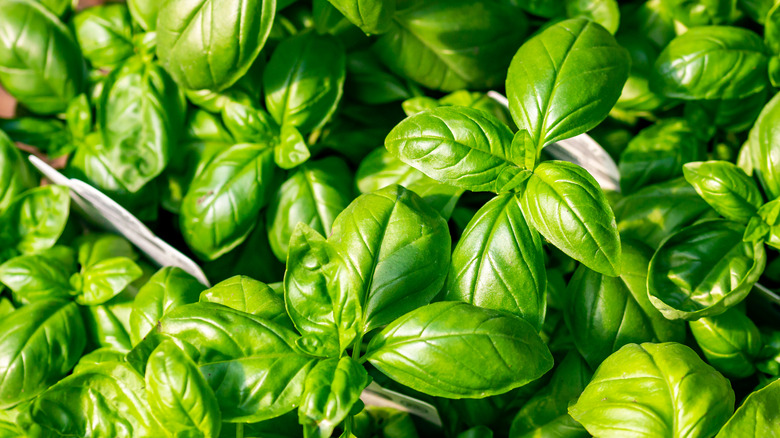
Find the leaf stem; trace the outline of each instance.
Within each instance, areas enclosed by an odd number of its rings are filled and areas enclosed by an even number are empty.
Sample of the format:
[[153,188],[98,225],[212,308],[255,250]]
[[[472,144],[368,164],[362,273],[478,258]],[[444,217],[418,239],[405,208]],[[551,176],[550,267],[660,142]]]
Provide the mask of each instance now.
[[759,293],[761,295],[766,299],[771,302],[777,305],[780,305],[780,296],[776,293],[768,288],[758,283],[754,283],[754,287]]
[[357,361],[359,360],[361,356],[362,346],[363,332],[361,330],[356,338],[356,342],[354,344],[352,354],[352,358]]
[[238,423],[236,426],[236,438],[243,438],[244,436],[244,424],[242,423]]

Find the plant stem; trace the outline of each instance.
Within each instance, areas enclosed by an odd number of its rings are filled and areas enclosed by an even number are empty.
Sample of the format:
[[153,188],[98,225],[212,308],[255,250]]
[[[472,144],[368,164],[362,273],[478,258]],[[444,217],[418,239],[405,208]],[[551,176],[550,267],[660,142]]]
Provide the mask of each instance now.
[[776,293],[768,288],[758,283],[754,283],[754,287],[764,298],[773,303],[780,306],[780,296]]
[[243,438],[244,436],[244,424],[242,423],[238,423],[236,426],[236,438]]

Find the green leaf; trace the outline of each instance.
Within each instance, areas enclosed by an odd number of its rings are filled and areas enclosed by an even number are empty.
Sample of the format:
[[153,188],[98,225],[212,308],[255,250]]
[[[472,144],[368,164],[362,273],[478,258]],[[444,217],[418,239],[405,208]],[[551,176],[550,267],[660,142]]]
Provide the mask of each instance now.
[[747,225],[743,238],[744,242],[762,242],[773,248],[780,249],[780,200],[776,199],[765,204],[759,208],[757,212],[750,220]]
[[127,257],[117,257],[100,261],[82,270],[77,281],[80,287],[75,288],[78,292],[75,299],[80,305],[98,305],[104,303],[120,293],[131,283],[140,277],[143,273],[140,267]]
[[661,3],[672,17],[680,22],[687,27],[702,26],[712,24],[721,24],[730,22],[735,13],[735,2],[731,0],[662,0]]
[[[25,255],[15,257],[0,265],[0,281],[13,291],[15,300],[20,303],[25,304],[48,299],[66,299],[70,297],[72,289],[69,282],[69,278],[76,271],[73,262],[65,263],[57,258],[42,254],[40,255]],[[71,250],[71,260],[73,255]]]
[[384,142],[387,150],[404,162],[440,182],[474,191],[492,191],[499,193],[515,189],[529,176],[517,163],[523,163],[524,157],[512,149],[512,134],[508,127],[492,116],[480,110],[464,107],[439,107],[405,119],[390,132]]
[[380,58],[393,72],[429,88],[447,92],[462,89],[486,89],[498,87],[504,79],[513,51],[520,45],[528,27],[528,20],[520,10],[503,2],[488,0],[429,0],[413,4],[415,7],[399,8],[393,16],[394,24],[390,30],[379,38],[373,48]]
[[276,171],[273,162],[273,148],[258,144],[237,144],[219,152],[193,180],[187,193],[182,201],[180,223],[185,240],[192,250],[203,260],[213,260],[239,245],[254,228],[260,210],[267,203]]
[[650,301],[669,319],[695,320],[703,317],[721,314],[744,299],[763,271],[766,263],[766,254],[762,243],[748,243],[742,241],[745,226],[725,220],[710,220],[697,223],[678,232],[666,240],[656,252],[651,261],[648,276],[648,289]]
[[390,28],[396,8],[396,0],[329,0],[331,4],[337,8],[347,19],[367,34],[379,34],[385,32]]
[[274,156],[275,163],[282,169],[292,169],[307,161],[311,155],[309,149],[300,132],[293,125],[284,125],[281,130],[280,139],[280,143],[275,147]]
[[769,200],[780,198],[780,154],[777,149],[780,149],[779,132],[776,127],[780,121],[780,96],[775,95],[764,107],[750,132],[747,144],[747,152],[753,167],[753,172],[758,178]]
[[758,355],[761,348],[761,334],[755,324],[739,309],[732,308],[717,316],[706,317],[690,322],[691,331],[708,362],[716,369],[729,377],[744,378],[751,376],[756,370],[752,363]]
[[7,91],[23,105],[37,114],[53,114],[63,112],[70,101],[84,90],[86,85],[86,69],[80,48],[67,27],[52,13],[41,4],[31,0],[4,0],[3,12],[0,16],[0,32],[3,36],[4,43],[0,46],[0,82]]
[[268,113],[264,110],[250,105],[230,101],[223,104],[221,111],[222,120],[230,133],[237,142],[264,143],[268,143],[273,142],[275,137],[279,136],[279,128]]
[[288,318],[283,298],[277,294],[268,286],[261,282],[245,276],[234,276],[217,284],[211,288],[204,291],[200,294],[199,301],[219,304],[268,320],[279,322]]
[[399,186],[389,186],[378,191],[360,196],[347,207],[336,219],[328,239],[350,266],[363,313],[361,325],[363,333],[387,324],[405,313],[428,303],[441,289],[444,284],[450,260],[451,240],[448,227],[444,219],[415,194]]
[[538,233],[528,226],[521,210],[519,197],[514,194],[504,194],[491,199],[478,211],[465,230],[453,252],[446,288],[446,299],[466,302],[480,307],[508,312],[521,317],[537,329],[541,330],[546,308],[546,274],[541,240]]
[[37,182],[35,177],[19,150],[10,139],[2,130],[2,126],[0,126],[0,212],[4,211],[13,201],[14,198],[19,195],[27,189],[36,186]]
[[134,260],[138,258],[138,256],[130,242],[124,238],[113,234],[106,234],[92,233],[78,238],[78,261],[81,266],[87,268],[92,266],[99,262],[110,258],[121,257],[125,257]]
[[627,344],[603,362],[576,403],[568,408],[570,415],[594,435],[607,438],[630,436],[678,436],[705,437],[714,435],[733,412],[735,397],[729,381],[700,359],[692,349],[678,343],[666,343],[658,344]]
[[7,208],[0,216],[0,241],[24,254],[36,253],[52,247],[59,238],[65,227],[68,217],[70,205],[69,189],[64,186],[49,185],[28,190],[15,197]]
[[569,283],[567,292],[568,302],[564,309],[565,320],[577,349],[594,369],[605,359],[624,345],[631,343],[654,342],[680,342],[685,340],[685,325],[680,321],[669,321],[655,308],[648,298],[647,279],[648,268],[652,254],[651,249],[639,242],[628,239],[622,239],[622,264],[619,277],[608,277],[591,270],[582,265],[575,272]]
[[299,420],[306,430],[304,436],[330,438],[334,430],[350,413],[354,405],[359,402],[362,391],[369,384],[370,379],[364,367],[352,358],[346,356],[339,359],[332,359],[321,361],[310,371],[306,378],[304,393],[298,412]]
[[616,276],[620,274],[621,258],[620,241],[614,215],[604,194],[593,177],[584,169],[574,164],[560,161],[546,161],[538,166],[529,180],[522,198],[522,209],[529,223],[550,242],[566,254],[597,272],[610,276]]
[[698,138],[695,131],[684,119],[666,119],[640,131],[629,143],[621,155],[619,164],[621,192],[629,195],[646,186],[670,180],[683,175],[683,165],[688,162],[700,160],[705,158],[705,143]]
[[31,410],[32,421],[49,434],[81,437],[92,436],[106,436],[126,438],[134,436],[161,436],[165,433],[160,430],[148,406],[145,394],[143,377],[136,372],[129,364],[121,362],[107,362],[83,368],[78,374],[73,374],[60,381],[38,397],[33,404]]
[[94,67],[101,68],[105,67],[110,68],[118,65],[134,54],[133,33],[131,17],[127,6],[119,3],[111,3],[85,9],[77,13],[73,19],[73,26],[76,37],[85,57]]
[[763,204],[763,198],[756,184],[742,169],[731,163],[724,161],[688,162],[684,167],[685,178],[696,190],[699,195],[715,210],[727,219],[744,223],[748,222],[751,218]]
[[[157,54],[161,63],[177,83],[184,88],[221,91],[234,83],[247,72],[263,47],[270,33],[275,14],[276,0],[251,0],[247,2],[235,0],[219,2],[215,0],[173,0],[160,5],[157,15]],[[214,14],[216,9],[233,13]]]
[[129,319],[133,303],[131,294],[122,294],[101,305],[80,307],[88,337],[88,347],[108,347],[124,351],[129,351],[132,347],[130,336],[131,329]]
[[520,435],[509,435],[513,438],[535,438],[544,437],[567,438],[589,438],[590,434],[576,421],[570,415],[565,414],[541,426],[531,430],[524,434]]
[[614,206],[614,210],[617,221],[617,226],[621,236],[643,242],[655,249],[661,244],[664,239],[677,231],[702,219],[717,217],[717,213],[700,197],[693,187],[682,178],[676,179],[649,186],[619,200]]
[[613,35],[617,32],[620,21],[620,12],[617,0],[565,0],[566,13],[568,17],[572,18],[583,17],[601,25]]
[[128,191],[136,192],[162,172],[167,165],[171,151],[179,140],[178,135],[185,121],[185,101],[183,95],[165,71],[156,64],[137,56],[128,60],[110,76],[104,86],[97,112],[98,122],[104,143],[102,148],[97,151],[109,164],[113,174]]
[[143,30],[151,32],[156,30],[157,22],[157,18],[163,2],[159,2],[155,0],[128,0],[127,3],[128,8],[134,22],[138,24]]
[[152,414],[167,432],[174,436],[185,436],[220,437],[221,415],[216,396],[194,362],[172,342],[167,341],[160,344],[149,357],[145,375],[147,396]]
[[769,436],[776,432],[776,427],[780,410],[780,380],[776,380],[767,386],[748,395],[743,403],[720,431],[715,438],[726,438],[734,436],[754,437],[755,438]]
[[80,358],[85,346],[85,337],[84,328],[76,304],[68,301],[60,300],[44,300],[26,305],[10,314],[0,321],[0,408],[6,409],[35,397],[67,374]]
[[768,85],[766,50],[760,36],[747,29],[727,26],[706,26],[693,28],[676,38],[665,48],[656,61],[654,72],[651,78],[651,87],[669,97],[691,100],[743,98],[760,91]]
[[204,287],[193,277],[178,267],[164,267],[155,273],[140,290],[133,301],[132,310],[129,317],[131,342],[136,346],[146,335],[150,333],[164,315],[176,307],[186,304],[197,302]]
[[418,308],[394,321],[374,337],[369,344],[365,357],[369,362],[394,380],[415,390],[434,396],[452,398],[481,398],[506,392],[538,378],[553,367],[552,357],[534,328],[521,318],[495,311],[457,302],[440,302]]
[[346,61],[344,49],[335,37],[328,35],[319,35],[313,32],[298,34],[282,41],[276,49],[264,71],[263,80],[266,106],[269,112],[280,126],[289,125],[295,127],[304,135],[320,127],[330,119],[341,98],[345,79]]
[[629,55],[602,26],[583,18],[564,20],[549,27],[523,44],[515,55],[507,73],[506,86],[510,111],[515,122],[520,130],[527,130],[538,150],[550,143],[581,134],[593,128],[605,118],[617,101],[628,75],[630,60]]
[[335,219],[352,199],[353,182],[350,168],[340,159],[333,156],[324,159],[307,163],[295,171],[278,189],[267,210],[269,243],[275,254],[280,260],[285,261],[291,236],[298,223],[305,223],[322,235],[328,235]]
[[176,308],[163,318],[157,328],[158,333],[175,337],[195,347],[198,353],[197,365],[217,397],[224,422],[255,422],[276,417],[297,407],[303,390],[305,376],[312,365],[312,358],[303,355],[295,349],[296,333],[282,326],[220,305],[207,303],[196,303]]

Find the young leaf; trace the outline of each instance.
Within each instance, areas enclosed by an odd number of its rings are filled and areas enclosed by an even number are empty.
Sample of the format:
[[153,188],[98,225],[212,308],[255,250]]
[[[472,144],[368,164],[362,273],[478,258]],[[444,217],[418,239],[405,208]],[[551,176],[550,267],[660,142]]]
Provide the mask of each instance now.
[[746,224],[750,219],[763,204],[763,198],[756,184],[742,169],[731,163],[724,161],[688,162],[683,169],[686,180],[695,188],[697,192],[710,206],[727,219]]
[[[117,257],[100,261],[81,271],[76,282],[79,287],[74,287],[78,293],[75,299],[77,303],[89,306],[102,304],[119,294],[131,283],[140,277],[143,273],[140,267],[127,257]],[[75,281],[71,279],[71,286]]]
[[199,301],[219,304],[268,320],[279,322],[279,318],[287,319],[287,313],[284,301],[281,296],[276,294],[270,287],[261,282],[245,276],[235,276],[223,281],[204,291],[200,295]]
[[279,141],[280,143],[275,147],[274,156],[275,163],[282,169],[291,169],[307,161],[311,155],[307,145],[300,132],[293,125],[282,125]]
[[716,369],[725,375],[736,378],[745,378],[750,376],[756,371],[753,363],[758,355],[761,348],[762,338],[758,328],[741,310],[733,308],[720,315],[698,319],[689,323],[692,333],[708,362]]

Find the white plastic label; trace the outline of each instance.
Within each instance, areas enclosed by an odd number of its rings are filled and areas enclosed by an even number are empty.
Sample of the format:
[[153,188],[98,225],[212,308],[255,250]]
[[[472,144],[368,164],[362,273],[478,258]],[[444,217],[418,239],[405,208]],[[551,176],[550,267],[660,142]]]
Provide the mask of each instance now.
[[385,388],[373,381],[363,392],[360,398],[366,405],[370,406],[387,407],[406,412],[424,419],[440,427],[443,424],[436,408],[431,404],[414,398]]

